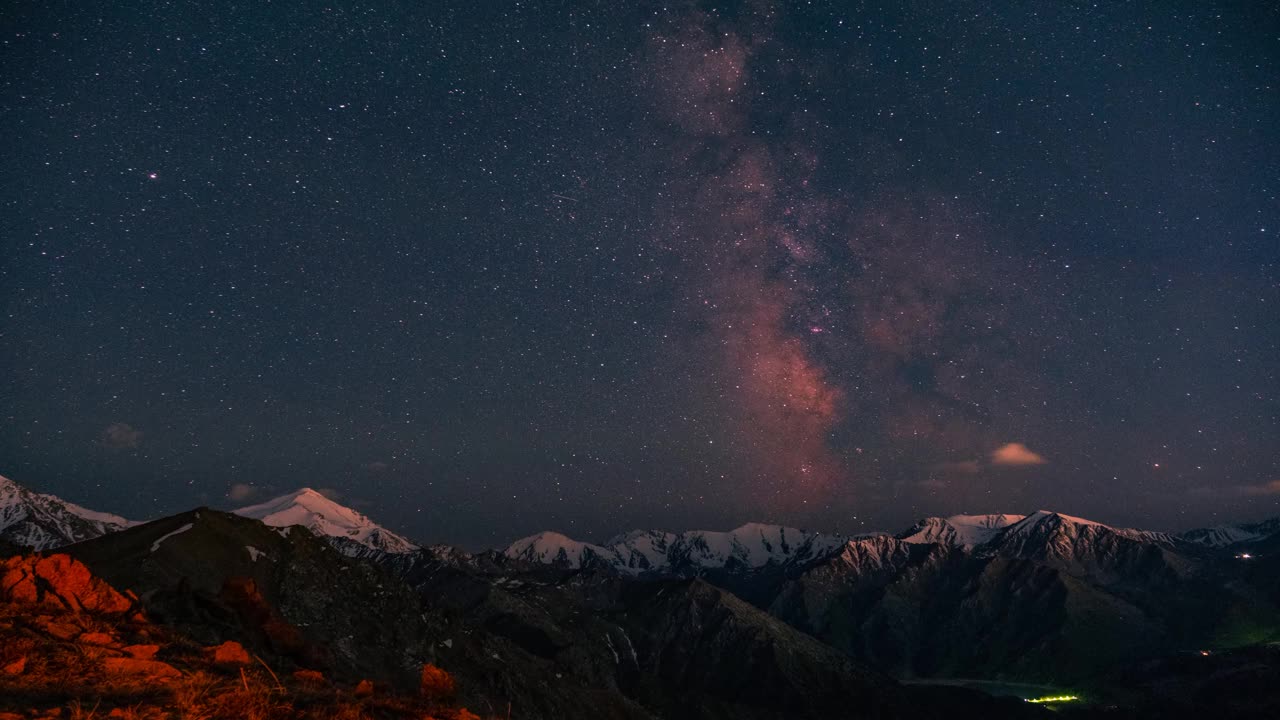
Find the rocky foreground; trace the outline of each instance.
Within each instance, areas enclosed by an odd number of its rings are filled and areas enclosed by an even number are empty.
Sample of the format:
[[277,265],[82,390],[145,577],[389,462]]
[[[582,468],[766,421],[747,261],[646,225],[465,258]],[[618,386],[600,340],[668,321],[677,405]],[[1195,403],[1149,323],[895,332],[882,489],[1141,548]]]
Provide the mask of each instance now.
[[371,679],[339,684],[317,670],[274,668],[234,640],[207,647],[149,619],[136,596],[118,592],[69,555],[16,555],[0,563],[0,720],[82,718],[193,718],[250,720],[394,718],[398,719],[479,720],[479,716],[453,703],[457,688],[455,677],[433,665],[424,665],[417,693],[393,692],[386,683]]

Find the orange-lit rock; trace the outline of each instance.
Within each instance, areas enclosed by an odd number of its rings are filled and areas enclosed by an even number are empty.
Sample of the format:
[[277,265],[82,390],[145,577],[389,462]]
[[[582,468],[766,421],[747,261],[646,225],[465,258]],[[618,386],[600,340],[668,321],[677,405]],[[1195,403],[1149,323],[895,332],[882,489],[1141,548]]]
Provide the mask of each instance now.
[[431,715],[426,716],[426,720],[481,720],[480,716],[476,715],[465,708],[458,708],[454,709],[444,709],[434,710]]
[[327,684],[325,676],[319,671],[307,669],[300,669],[292,673],[293,678],[303,684],[316,685],[323,685]]
[[108,674],[133,676],[137,678],[157,682],[166,682],[180,677],[181,673],[169,664],[153,660],[145,660],[129,657],[109,658],[103,660],[103,666]]
[[159,649],[159,645],[149,644],[140,644],[138,645],[131,645],[123,648],[124,652],[131,657],[138,659],[148,660],[153,658]]
[[66,609],[78,612],[119,613],[127,612],[133,606],[129,600],[100,579],[93,577],[86,566],[63,553],[45,557],[33,556],[13,556],[0,564],[0,600],[21,604],[33,604]]
[[81,634],[78,639],[79,643],[101,646],[108,646],[115,643],[115,639],[107,633],[95,632]]
[[357,698],[371,697],[374,693],[374,685],[370,680],[364,679],[359,682],[356,687],[354,693]]
[[456,692],[456,683],[452,675],[437,666],[428,663],[423,666],[420,685],[421,694],[428,699],[435,700],[441,700],[452,698]]
[[248,652],[240,643],[233,641],[227,641],[219,645],[208,649],[214,662],[218,664],[231,665],[245,665],[250,664],[251,658]]
[[35,624],[45,632],[54,637],[60,640],[69,641],[74,639],[82,634],[83,629],[74,623],[56,621],[49,619],[44,620],[36,623]]
[[20,675],[25,671],[27,660],[27,656],[23,656],[5,665],[0,669],[4,674],[11,675]]

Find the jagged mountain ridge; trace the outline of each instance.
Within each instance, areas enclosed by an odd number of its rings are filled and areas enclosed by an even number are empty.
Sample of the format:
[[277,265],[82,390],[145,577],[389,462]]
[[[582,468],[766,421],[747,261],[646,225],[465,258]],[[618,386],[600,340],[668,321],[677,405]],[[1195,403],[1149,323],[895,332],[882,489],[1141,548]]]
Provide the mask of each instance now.
[[1280,534],[1280,518],[1273,518],[1262,522],[1225,525],[1195,529],[1181,533],[1178,537],[1185,541],[1213,548],[1224,548],[1240,544],[1261,541]]
[[984,544],[995,536],[1000,530],[1024,519],[1025,515],[997,514],[989,515],[956,515],[945,518],[935,517],[924,518],[915,525],[897,536],[906,542],[919,543],[937,543],[960,546],[974,546]]
[[[806,531],[775,524],[749,523],[728,532],[635,530],[600,544],[578,541],[551,530],[514,541],[501,552],[509,558],[576,569],[593,566],[608,567],[632,574],[651,572],[685,573],[702,569],[749,569],[806,562],[836,552],[852,540],[889,533],[877,532],[845,537]],[[935,543],[974,548],[988,545],[1014,526],[1028,527],[1046,518],[1060,518],[1081,527],[1099,527],[1133,539],[1172,545],[1187,543],[1215,549],[1262,541],[1280,534],[1280,517],[1260,522],[1199,528],[1176,534],[1120,528],[1044,509],[1030,515],[998,514],[927,517],[894,536],[908,543]],[[230,511],[236,514],[257,519],[273,527],[305,526],[349,556],[366,557],[381,553],[412,553],[422,549],[418,544],[313,489],[305,487],[272,499]],[[141,524],[113,514],[91,510],[49,494],[40,494],[0,475],[0,541],[42,551]],[[467,553],[446,545],[436,545],[432,553],[466,559]]]
[[[577,562],[554,563],[568,538],[549,538],[556,554],[463,553],[443,545],[396,553],[361,546],[347,534],[352,525],[328,524],[314,530],[287,512],[274,529],[244,519],[229,542],[200,528],[218,513],[203,511],[137,532],[103,538],[94,565],[126,586],[160,591],[149,599],[172,612],[186,607],[190,595],[174,577],[132,575],[149,567],[191,578],[191,589],[212,598],[215,588],[196,586],[211,577],[206,559],[229,574],[256,576],[267,598],[297,563],[285,555],[299,551],[321,561],[316,545],[358,544],[396,582],[447,604],[441,617],[463,618],[434,649],[419,647],[419,658],[434,653],[466,665],[499,688],[510,677],[501,671],[519,647],[530,653],[528,703],[540,702],[534,686],[553,682],[567,665],[590,687],[619,685],[618,703],[641,699],[625,683],[656,680],[655,675],[593,675],[604,659],[627,655],[630,641],[644,659],[641,636],[646,624],[629,624],[642,608],[606,589],[636,582],[676,583],[662,574],[699,577],[857,660],[902,677],[982,676],[1044,681],[1188,647],[1233,647],[1275,639],[1280,592],[1268,549],[1255,550],[1264,560],[1231,560],[1239,551],[1213,549],[1175,536],[1116,528],[1046,510],[1023,516],[962,516],[940,519],[957,528],[975,527],[991,536],[977,545],[966,544],[963,532],[918,543],[911,532],[810,542],[811,532],[754,524],[726,533],[628,533],[601,545],[582,544]],[[286,618],[303,628],[329,628],[332,608],[364,603],[361,593],[387,581],[340,583],[319,566],[351,562],[326,548],[330,557],[275,595]],[[354,669],[363,643],[344,642],[351,630],[318,636]],[[399,601],[373,614],[412,619],[401,590]],[[354,512],[326,499],[319,513],[327,519]],[[317,533],[324,542],[276,547],[274,542]],[[675,637],[650,651],[656,660],[680,646]],[[619,570],[602,550],[620,544],[613,560],[641,570]],[[670,700],[666,690],[644,702],[659,707]],[[564,705],[545,707],[546,716],[563,716]],[[562,605],[565,609],[549,627],[547,613]],[[391,656],[362,667],[390,667]],[[353,617],[347,627],[373,633]],[[580,638],[578,627],[588,616],[594,619]],[[345,598],[335,606],[323,600],[332,594]],[[284,510],[297,510],[293,501],[275,504]],[[736,610],[733,623],[748,621]],[[469,642],[487,632],[479,646]],[[442,631],[439,618],[427,623]]]
[[[0,543],[43,552],[143,524],[113,514],[91,510],[51,495],[36,492],[0,475]],[[401,554],[414,552],[420,549],[416,543],[374,522],[361,513],[332,500],[312,488],[302,488],[267,501],[233,510],[235,514],[255,519],[273,527],[304,526],[349,557],[370,557],[380,553]]]
[[674,533],[658,531],[635,531],[617,537],[602,545],[580,542],[555,532],[545,532],[515,541],[504,552],[509,558],[573,569],[605,567],[627,574],[657,573],[692,574],[708,569],[757,569],[770,565],[786,565],[808,562],[826,555],[842,546],[847,539],[778,525],[750,523],[727,532],[701,531]]
[[34,492],[0,475],[0,541],[37,550],[46,550],[93,538],[139,524],[116,515],[90,510],[52,495]]
[[[305,527],[269,527],[247,518],[202,508],[79,544],[67,550],[105,580],[139,598],[150,616],[207,646],[233,639],[270,659],[273,667],[318,669],[344,683],[372,677],[409,689],[424,661],[439,664],[458,677],[462,701],[495,717],[507,715],[535,720],[654,720],[675,717],[697,720],[861,717],[916,718],[919,707],[950,708],[972,717],[1032,717],[1035,713],[1023,703],[988,698],[976,692],[904,687],[700,579],[640,581],[614,573],[565,572],[538,565],[531,574],[520,568],[503,576],[481,576],[456,569],[424,580],[413,587],[369,563],[346,557]],[[852,715],[841,712],[853,700],[860,710]]]
[[[863,554],[859,543],[869,538],[890,536],[886,533],[868,533],[847,537],[814,533],[778,525],[751,523],[727,532],[693,531],[678,533],[639,530],[620,535],[601,545],[577,540],[550,530],[515,541],[502,552],[511,559],[571,569],[607,568],[628,574],[659,573],[687,575],[706,570],[754,570],[766,567],[798,566],[843,553]],[[1189,545],[1217,548],[1258,541],[1280,534],[1280,518],[1253,524],[1193,530],[1178,534],[1117,527],[1045,509],[1027,515],[1015,514],[960,515],[924,518],[893,537],[907,544],[937,544],[979,552],[992,552],[1069,564],[1093,553],[1090,544],[1103,543],[1114,549],[1117,543],[1132,550],[1132,543],[1190,551]]]
[[[829,551],[795,560],[734,567],[667,564],[658,568],[669,575],[701,576],[857,659],[901,677],[997,677],[1039,682],[1083,678],[1101,666],[1119,665],[1155,655],[1202,647],[1227,648],[1280,639],[1280,584],[1253,554],[1251,561],[1238,547],[1212,549],[1171,534],[1113,527],[1082,518],[1042,510],[1030,514],[927,518],[896,537],[884,534],[845,539]],[[540,554],[527,552],[518,543],[506,556],[566,568],[615,571],[618,554],[608,546],[580,546],[565,538],[541,536]],[[575,564],[568,547],[595,561]],[[1264,536],[1266,523],[1250,537]],[[1264,548],[1261,540],[1245,547]]]

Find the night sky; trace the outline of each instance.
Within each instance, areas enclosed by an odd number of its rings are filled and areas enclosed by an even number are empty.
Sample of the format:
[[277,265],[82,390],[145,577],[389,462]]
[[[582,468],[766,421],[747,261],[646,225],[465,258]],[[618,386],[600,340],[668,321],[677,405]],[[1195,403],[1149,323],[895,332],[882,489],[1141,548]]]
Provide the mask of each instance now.
[[367,3],[13,3],[0,12],[0,132],[7,141],[0,204],[0,475],[87,506],[145,519],[205,504],[227,508],[303,486],[332,489],[343,501],[415,539],[486,547],[546,528],[597,541],[629,528],[727,529],[752,519],[848,533],[902,527],[921,515],[1051,509],[1115,524],[1170,529],[1280,515],[1280,16],[1271,2],[1067,3],[1019,3]]

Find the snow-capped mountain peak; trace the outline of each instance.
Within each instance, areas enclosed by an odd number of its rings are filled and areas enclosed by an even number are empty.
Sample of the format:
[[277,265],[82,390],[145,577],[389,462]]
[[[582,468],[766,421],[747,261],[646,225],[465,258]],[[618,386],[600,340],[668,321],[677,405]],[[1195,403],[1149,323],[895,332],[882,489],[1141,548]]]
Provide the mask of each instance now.
[[46,550],[93,538],[138,524],[117,515],[90,510],[52,495],[34,492],[0,475],[0,538],[17,545],[39,550]]
[[562,534],[551,531],[545,531],[516,541],[509,546],[505,553],[509,557],[535,563],[553,565],[568,568],[581,568],[592,564],[593,560],[598,559],[614,565],[610,550],[602,546],[574,540]]
[[984,544],[992,539],[1002,530],[1023,520],[1027,516],[1011,514],[965,515],[961,514],[945,518],[935,517],[924,518],[911,528],[900,535],[899,539],[909,543],[937,543],[958,547],[971,547]]
[[749,523],[730,531],[690,531],[682,533],[637,530],[616,537],[603,545],[580,542],[554,532],[544,532],[515,541],[504,551],[508,557],[569,568],[581,568],[602,563],[624,573],[635,574],[652,571],[667,572],[695,572],[710,569],[752,569],[768,565],[807,561],[834,551],[844,544],[845,538],[821,535],[783,526],[758,523]]
[[405,538],[378,525],[359,512],[333,501],[316,490],[305,487],[265,502],[233,510],[235,514],[259,520],[272,527],[303,526],[317,535],[328,539],[339,550],[348,555],[359,556],[366,552],[364,548],[390,553],[407,553],[420,549],[417,545]]

